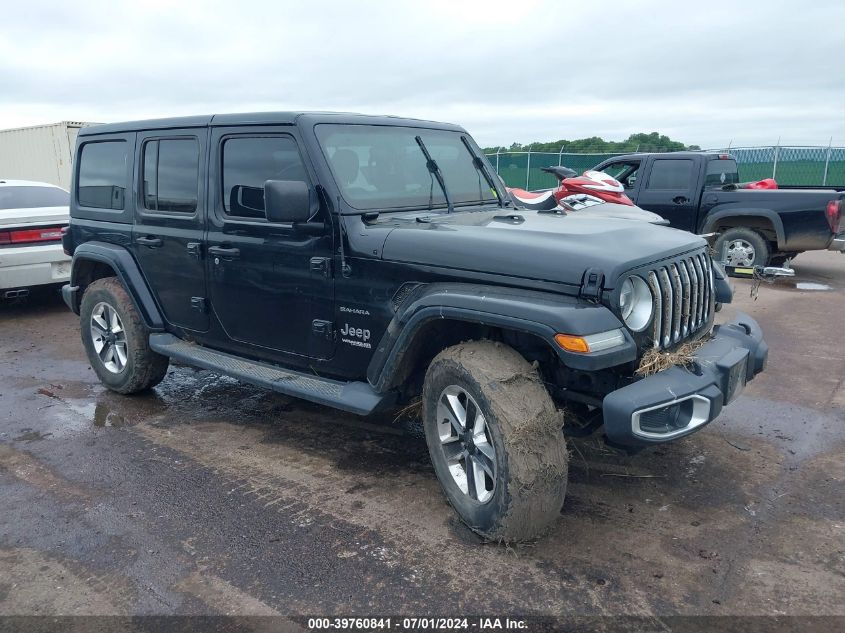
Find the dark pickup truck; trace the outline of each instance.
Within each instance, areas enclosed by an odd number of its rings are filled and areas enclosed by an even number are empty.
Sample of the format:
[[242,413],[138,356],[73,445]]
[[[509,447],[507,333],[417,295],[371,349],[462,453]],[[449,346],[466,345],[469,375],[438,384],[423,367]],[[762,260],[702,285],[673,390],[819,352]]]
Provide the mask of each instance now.
[[[80,130],[75,153],[70,225],[62,244],[73,257],[71,283],[62,289],[66,303],[80,318],[80,332],[91,366],[106,387],[124,395],[151,388],[164,379],[171,359],[359,415],[422,401],[422,425],[435,471],[449,501],[470,527],[491,540],[518,540],[535,536],[559,516],[566,488],[568,453],[562,430],[584,434],[600,428],[613,443],[640,447],[678,440],[707,426],[765,367],[768,349],[759,326],[745,314],[715,325],[715,305],[732,299],[730,287],[703,238],[663,226],[585,213],[543,214],[516,209],[474,140],[459,126],[391,117],[285,112],[204,116],[92,126]],[[673,350],[690,342],[700,346],[689,363],[644,376],[638,370],[647,351]]]
[[845,248],[845,230],[840,234],[840,220],[845,188],[780,187],[770,190],[744,188],[739,181],[736,161],[731,155],[711,152],[677,152],[673,153],[642,153],[618,156],[601,163],[594,169],[608,173],[623,184],[626,193],[639,207],[659,214],[669,221],[671,226],[700,234],[719,233],[713,250],[726,263],[737,266],[780,264],[804,251],[828,249],[842,252]]

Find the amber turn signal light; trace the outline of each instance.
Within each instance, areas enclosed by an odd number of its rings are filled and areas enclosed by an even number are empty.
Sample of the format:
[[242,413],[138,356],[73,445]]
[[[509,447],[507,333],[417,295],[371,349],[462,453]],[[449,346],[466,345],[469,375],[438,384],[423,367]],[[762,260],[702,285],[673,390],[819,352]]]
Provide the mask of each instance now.
[[586,353],[590,352],[589,344],[583,337],[564,334],[555,334],[555,341],[564,349],[571,352]]

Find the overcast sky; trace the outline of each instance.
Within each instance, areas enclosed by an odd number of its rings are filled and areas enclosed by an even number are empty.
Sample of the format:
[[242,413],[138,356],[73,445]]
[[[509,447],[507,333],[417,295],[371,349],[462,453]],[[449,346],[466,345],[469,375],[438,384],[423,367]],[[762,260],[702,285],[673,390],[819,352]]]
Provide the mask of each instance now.
[[301,109],[338,110],[420,117],[463,124],[482,146],[596,136],[619,141],[632,133],[658,131],[686,143],[706,147],[772,144],[845,144],[843,57],[845,53],[845,2],[711,1],[566,2],[467,0],[272,2],[109,1],[5,2],[0,23],[0,129],[63,120],[108,121],[199,113]]

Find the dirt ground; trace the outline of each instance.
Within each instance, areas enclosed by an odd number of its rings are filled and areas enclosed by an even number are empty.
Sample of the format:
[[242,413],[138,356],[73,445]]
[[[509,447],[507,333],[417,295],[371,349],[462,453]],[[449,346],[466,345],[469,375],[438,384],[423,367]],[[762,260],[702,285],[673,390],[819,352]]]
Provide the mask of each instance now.
[[483,544],[456,521],[435,480],[423,440],[405,424],[378,423],[287,398],[202,371],[173,365],[165,381],[150,394],[124,398],[103,389],[85,359],[76,318],[56,299],[0,309],[0,614],[480,614],[607,615],[734,614],[845,615],[845,351],[841,348],[845,293],[845,256],[822,251],[796,259],[797,279],[761,287],[758,301],[749,299],[749,282],[735,281],[735,302],[719,318],[743,309],[761,322],[771,349],[768,369],[708,428],[679,442],[627,456],[605,447],[598,437],[571,442],[570,485],[563,511],[550,536],[520,548]]

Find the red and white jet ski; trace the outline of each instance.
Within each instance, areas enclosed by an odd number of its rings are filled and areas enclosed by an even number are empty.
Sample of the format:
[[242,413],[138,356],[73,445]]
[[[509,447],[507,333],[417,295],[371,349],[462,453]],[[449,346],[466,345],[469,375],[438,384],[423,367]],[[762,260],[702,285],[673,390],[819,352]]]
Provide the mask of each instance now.
[[666,220],[657,214],[637,207],[624,193],[624,189],[620,183],[605,173],[589,170],[579,177],[573,170],[562,166],[545,168],[542,170],[555,175],[560,179],[560,184],[557,188],[539,192],[531,192],[517,188],[507,188],[517,205],[527,209],[543,212],[565,213],[586,210],[593,215],[637,220],[663,225],[669,224]]
[[589,170],[579,177],[574,170],[562,166],[542,168],[542,171],[553,174],[558,178],[560,183],[557,188],[541,192],[530,192],[517,188],[509,189],[510,193],[522,204],[527,207],[539,210],[547,210],[559,205],[563,199],[573,195],[585,194],[606,202],[630,206],[635,206],[633,202],[625,193],[622,184],[604,172]]

